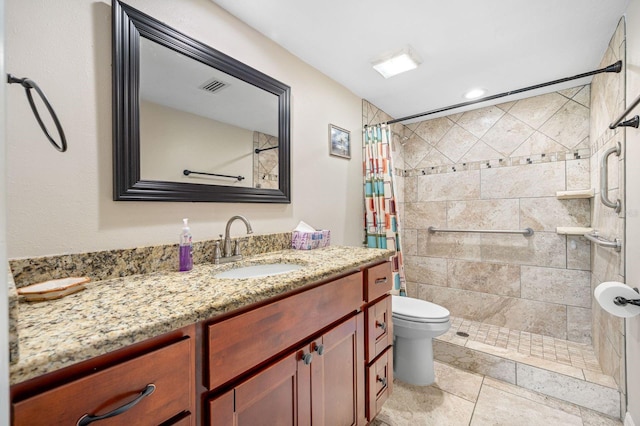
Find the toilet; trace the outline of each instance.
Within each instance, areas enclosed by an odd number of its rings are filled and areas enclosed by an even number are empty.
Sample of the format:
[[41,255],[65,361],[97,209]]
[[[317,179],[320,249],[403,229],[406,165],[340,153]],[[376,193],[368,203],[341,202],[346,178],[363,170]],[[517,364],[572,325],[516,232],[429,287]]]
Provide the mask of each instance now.
[[424,386],[432,384],[435,380],[434,369],[432,339],[445,333],[451,326],[449,317],[450,313],[447,309],[434,303],[414,298],[392,295],[392,312],[394,339],[394,377],[403,382],[415,385]]

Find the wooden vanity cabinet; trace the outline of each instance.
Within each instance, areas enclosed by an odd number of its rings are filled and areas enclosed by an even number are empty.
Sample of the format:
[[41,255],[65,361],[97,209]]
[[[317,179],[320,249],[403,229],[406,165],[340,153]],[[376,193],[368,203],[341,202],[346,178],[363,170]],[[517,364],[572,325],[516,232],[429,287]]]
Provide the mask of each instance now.
[[207,386],[209,390],[213,390],[244,374],[296,345],[301,343],[337,321],[359,310],[363,302],[361,273],[353,273],[272,302],[232,317],[220,320],[207,326],[207,357],[208,363]]
[[242,381],[229,390],[208,400],[209,425],[213,426],[332,425],[365,425],[363,384],[364,378],[364,366],[362,362],[363,346],[362,332],[363,328],[363,314],[359,314],[346,320],[312,341],[289,354],[247,379]]
[[[364,314],[358,313],[363,303],[362,273],[354,273],[273,302],[208,326],[208,386],[216,395],[207,401],[209,425],[366,425],[364,411]],[[256,367],[260,369],[245,379],[245,373]]]
[[365,359],[366,367],[366,385],[365,390],[366,398],[366,419],[371,422],[380,411],[384,403],[391,394],[393,385],[393,332],[391,296],[389,293],[392,288],[392,274],[390,262],[385,262],[364,270],[365,302],[363,309],[366,315],[366,337],[365,341],[366,349]]
[[11,387],[12,425],[74,425],[86,414],[102,416],[124,406],[130,407],[118,415],[97,421],[101,425],[228,425],[365,425],[374,418],[392,390],[392,344],[391,299],[388,294],[392,284],[390,264],[386,262],[331,280],[317,283],[253,306],[180,329],[18,384]]
[[[83,425],[95,422],[102,425],[144,424],[155,425],[195,425],[195,407],[194,326],[175,332],[58,371],[53,374],[39,377],[12,387],[12,422],[13,426],[60,425]],[[102,419],[98,417],[115,412],[121,413]]]

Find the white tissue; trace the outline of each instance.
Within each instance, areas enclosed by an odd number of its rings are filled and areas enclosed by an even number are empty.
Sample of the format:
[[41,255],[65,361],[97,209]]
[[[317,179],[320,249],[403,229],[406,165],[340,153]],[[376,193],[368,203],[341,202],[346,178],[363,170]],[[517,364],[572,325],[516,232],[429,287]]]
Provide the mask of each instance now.
[[314,232],[317,230],[303,221],[300,221],[299,223],[294,230],[294,231],[305,232]]
[[630,304],[623,306],[615,305],[614,300],[615,298],[620,296],[629,299],[640,299],[640,294],[625,284],[620,282],[610,281],[612,282],[604,282],[598,285],[594,291],[594,296],[602,308],[613,315],[620,317],[627,318],[640,314],[640,306],[637,306]]

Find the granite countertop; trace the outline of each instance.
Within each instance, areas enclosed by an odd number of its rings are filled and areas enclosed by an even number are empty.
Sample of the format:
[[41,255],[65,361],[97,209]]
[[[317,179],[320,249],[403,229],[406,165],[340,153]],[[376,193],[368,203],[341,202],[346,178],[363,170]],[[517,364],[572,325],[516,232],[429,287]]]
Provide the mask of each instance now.
[[[19,361],[10,366],[10,383],[14,384],[144,340],[281,294],[318,281],[356,270],[362,265],[388,259],[394,253],[390,250],[332,246],[311,251],[285,250],[258,255],[230,264],[197,264],[190,272],[162,272],[91,282],[85,290],[57,300],[19,304],[18,326],[19,340]],[[234,279],[214,278],[215,274],[229,269],[261,263],[294,263],[304,265],[302,269],[284,274],[260,278]]]

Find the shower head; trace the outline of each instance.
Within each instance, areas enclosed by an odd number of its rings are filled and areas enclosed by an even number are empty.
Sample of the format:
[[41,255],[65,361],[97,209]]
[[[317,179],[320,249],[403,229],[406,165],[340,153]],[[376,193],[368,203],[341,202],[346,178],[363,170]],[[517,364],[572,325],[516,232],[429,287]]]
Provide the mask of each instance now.
[[402,135],[396,132],[392,131],[392,135],[397,136],[399,139],[400,145],[402,145],[402,146],[408,141],[409,137],[405,136]]

